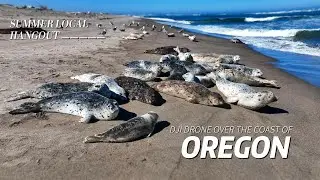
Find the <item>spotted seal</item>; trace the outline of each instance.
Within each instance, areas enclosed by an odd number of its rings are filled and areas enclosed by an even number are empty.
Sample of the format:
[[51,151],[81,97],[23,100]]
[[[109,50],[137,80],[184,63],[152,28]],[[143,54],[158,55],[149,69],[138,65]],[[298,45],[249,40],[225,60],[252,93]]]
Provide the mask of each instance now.
[[85,138],[84,143],[93,143],[100,142],[115,143],[119,143],[128,142],[140,139],[145,137],[149,137],[152,133],[154,130],[154,128],[158,119],[158,115],[156,113],[152,112],[148,112],[147,114],[141,115],[143,116],[133,118],[124,123],[121,124],[110,129],[104,133],[93,135],[95,136],[89,136]]
[[123,73],[123,75],[127,77],[131,77],[142,80],[143,81],[151,81],[157,78],[157,74],[152,71],[143,69],[141,68],[126,68]]
[[111,97],[112,92],[109,89],[105,84],[95,84],[83,82],[79,82],[81,83],[49,83],[43,84],[37,87],[33,90],[30,90],[11,95],[6,101],[6,102],[15,101],[28,98],[33,98],[42,99],[67,93],[79,92],[86,91],[90,91],[98,93],[106,97]]
[[52,112],[68,114],[82,117],[79,122],[89,123],[91,119],[106,120],[111,120],[117,117],[119,112],[119,107],[117,101],[103,96],[93,92],[79,92],[75,93],[63,94],[56,96],[46,98],[35,103],[31,102],[23,103],[20,107],[9,112],[11,114],[23,114],[33,112],[35,113],[40,112]]
[[129,68],[138,68],[143,69],[148,71],[152,71],[155,75],[155,76],[159,76],[161,72],[162,68],[160,64],[158,62],[154,62],[143,60],[134,60],[136,61],[132,61],[124,64],[124,66],[125,66]]
[[258,68],[254,68],[248,67],[244,65],[232,64],[227,64],[221,63],[221,64],[219,63],[222,68],[229,69],[234,69],[238,71],[242,72],[247,75],[250,76],[258,77],[262,77],[263,76],[263,72],[259,69]]
[[192,56],[194,61],[196,62],[207,63],[217,63],[215,62],[230,64],[238,64],[240,60],[240,56],[238,55],[228,55],[224,54],[208,53],[191,53]]
[[182,76],[185,80],[185,81],[189,82],[193,82],[201,84],[208,88],[213,87],[214,85],[214,84],[211,78],[210,78],[206,76],[197,76],[189,72],[187,73]]
[[[173,49],[177,47],[175,46],[162,46],[164,47],[160,47],[153,49],[146,50],[144,53],[154,54],[158,54],[163,55],[172,54],[177,56],[178,54],[178,52],[177,52]],[[179,48],[181,52],[186,53],[186,52],[190,52],[190,49],[183,47],[181,47]]]
[[223,69],[218,69],[217,71],[210,73],[210,74],[214,73],[219,76],[233,82],[239,83],[243,83],[248,85],[262,87],[266,86],[269,87],[280,88],[280,87],[275,80],[271,80],[263,79],[258,77],[250,76],[244,73],[245,72],[238,71],[234,69],[225,69],[221,68]]
[[71,79],[75,79],[80,81],[83,82],[99,84],[106,84],[110,90],[110,91],[114,92],[111,94],[111,98],[118,100],[123,100],[123,101],[127,100],[126,94],[124,89],[117,84],[114,80],[114,79],[108,76],[100,74],[92,73],[85,73],[87,74],[78,75],[71,77]]
[[167,80],[154,84],[152,87],[156,90],[163,93],[180,98],[184,99],[190,103],[199,104],[210,106],[220,106],[225,107],[226,105],[223,99],[220,94],[213,92],[212,92],[204,86],[200,84],[191,82],[180,81],[174,80]]
[[162,105],[165,101],[159,93],[153,89],[145,82],[141,80],[135,78],[129,77],[122,76],[115,78],[115,80],[119,85],[125,89],[128,94],[128,98],[131,100],[137,100],[142,102],[145,103],[157,106]]
[[230,103],[234,103],[245,108],[253,110],[258,110],[264,107],[270,103],[277,101],[278,98],[270,91],[264,91],[258,92],[251,87],[249,85],[240,83],[236,83],[226,80],[226,79],[219,76],[215,76],[213,73],[212,76],[215,79],[217,88],[223,95],[227,97],[227,102]]

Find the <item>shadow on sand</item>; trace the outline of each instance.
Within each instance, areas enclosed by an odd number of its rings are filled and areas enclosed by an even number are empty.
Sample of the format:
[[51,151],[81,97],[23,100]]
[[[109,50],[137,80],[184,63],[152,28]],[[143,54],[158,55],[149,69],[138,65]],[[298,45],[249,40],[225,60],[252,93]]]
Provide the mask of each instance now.
[[156,123],[153,133],[150,135],[152,136],[160,132],[164,129],[170,125],[171,124],[167,121],[160,121]]
[[278,108],[269,106],[265,106],[267,107],[261,108],[261,109],[256,112],[258,112],[266,114],[282,114],[289,113],[289,112],[283,109]]

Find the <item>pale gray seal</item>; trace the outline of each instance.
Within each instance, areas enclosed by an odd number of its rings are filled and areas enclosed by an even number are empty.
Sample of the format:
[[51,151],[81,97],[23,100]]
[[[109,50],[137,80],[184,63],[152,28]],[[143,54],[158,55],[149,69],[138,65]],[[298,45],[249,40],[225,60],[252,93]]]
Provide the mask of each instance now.
[[189,72],[187,73],[182,76],[185,80],[185,81],[189,82],[193,82],[201,84],[208,88],[213,87],[214,85],[214,84],[211,78],[210,78],[206,76],[197,76]]
[[79,122],[83,122],[88,123],[91,119],[106,120],[111,120],[117,117],[119,112],[119,107],[117,101],[92,92],[79,92],[75,93],[63,94],[56,96],[50,97],[39,101],[35,103],[31,102],[24,103],[18,108],[9,112],[11,114],[23,114],[33,112],[35,113],[40,112],[53,112],[60,113],[69,114],[82,117]]
[[7,102],[14,101],[27,98],[35,98],[42,99],[67,93],[79,92],[86,91],[90,91],[98,93],[106,97],[111,97],[112,92],[109,89],[105,84],[94,84],[90,83],[82,82],[80,83],[49,83],[43,84],[32,90],[21,92],[17,94],[12,95],[6,100]]
[[196,62],[205,63],[219,63],[234,64],[238,64],[240,60],[240,56],[238,55],[229,55],[225,54],[207,53],[191,53],[192,56],[194,61]]
[[178,60],[180,59],[176,56],[171,54],[167,54],[167,55],[160,56],[162,57],[160,58],[159,62],[164,62],[162,61],[168,60],[175,61],[173,60]]
[[241,72],[245,73],[247,75],[257,77],[261,77],[263,76],[263,72],[259,69],[258,68],[254,68],[248,67],[244,65],[234,64],[226,64],[222,63],[219,65],[223,68],[228,69],[234,69]]
[[128,67],[129,68],[140,68],[145,70],[154,72],[155,76],[156,76],[160,75],[162,68],[160,64],[158,63],[160,62],[152,62],[144,60],[134,60],[136,61],[132,61],[124,64],[124,66]]
[[141,80],[135,78],[129,77],[122,76],[115,78],[115,80],[119,85],[125,89],[128,94],[128,98],[131,100],[137,100],[144,103],[151,104],[157,106],[162,105],[165,101],[159,93],[153,89],[145,82]]
[[213,92],[212,92],[204,86],[203,85],[191,82],[180,81],[174,80],[166,80],[168,81],[164,81],[154,84],[152,87],[156,90],[163,93],[184,99],[190,103],[199,104],[210,106],[222,106],[222,107],[226,106],[226,105],[223,99],[220,94]]
[[226,69],[220,68],[214,72],[210,73],[210,74],[214,73],[219,76],[233,82],[242,83],[247,84],[253,86],[263,86],[279,88],[281,87],[278,85],[276,80],[271,80],[263,79],[258,77],[250,76],[244,73],[245,72],[238,71],[234,69]]
[[191,54],[192,53],[186,52],[187,53],[182,52],[180,48],[178,46],[175,48],[174,49],[178,54],[179,60],[181,61],[194,62],[193,57]]
[[258,92],[251,87],[249,85],[240,83],[236,83],[229,81],[224,78],[214,75],[216,74],[211,74],[211,77],[215,79],[217,88],[223,95],[227,97],[227,102],[230,103],[235,103],[240,106],[253,110],[258,110],[263,107],[264,107],[270,103],[273,102],[277,101],[278,98],[270,91],[264,91]]
[[[145,81],[151,81],[157,78],[157,74],[152,71],[143,69],[141,68],[126,68],[123,73],[124,76],[129,77],[135,78]],[[159,73],[160,75],[160,72]]]
[[154,128],[158,119],[158,115],[157,114],[153,112],[149,112],[149,113],[142,115],[143,116],[133,118],[124,123],[121,124],[110,129],[104,133],[93,135],[95,136],[89,136],[85,138],[84,143],[93,143],[100,142],[115,143],[119,143],[128,142],[140,139],[145,137],[149,137],[151,135],[154,130]]
[[82,82],[85,82],[97,84],[106,84],[110,90],[110,91],[114,92],[111,94],[111,98],[118,100],[127,100],[126,94],[124,89],[117,84],[114,80],[114,79],[108,76],[100,74],[92,73],[85,73],[87,74],[77,75],[70,78],[72,79],[76,79]]

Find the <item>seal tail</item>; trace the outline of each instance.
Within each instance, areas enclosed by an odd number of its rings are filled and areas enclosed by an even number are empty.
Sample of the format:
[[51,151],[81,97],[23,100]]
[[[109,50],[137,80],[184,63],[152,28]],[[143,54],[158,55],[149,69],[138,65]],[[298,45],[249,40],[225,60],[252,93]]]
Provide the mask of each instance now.
[[91,136],[84,137],[86,138],[84,140],[83,143],[91,143],[106,142],[110,142],[108,141],[104,138],[98,134],[97,135]]
[[22,104],[21,103],[20,107],[9,112],[9,114],[14,114],[12,115],[19,114],[23,114],[32,112],[36,113],[41,111],[40,105],[38,103],[28,102],[27,102]]
[[19,100],[28,98],[32,98],[31,93],[28,91],[23,91],[25,92],[21,92],[17,94],[14,94],[8,97],[5,101],[6,102],[10,102]]

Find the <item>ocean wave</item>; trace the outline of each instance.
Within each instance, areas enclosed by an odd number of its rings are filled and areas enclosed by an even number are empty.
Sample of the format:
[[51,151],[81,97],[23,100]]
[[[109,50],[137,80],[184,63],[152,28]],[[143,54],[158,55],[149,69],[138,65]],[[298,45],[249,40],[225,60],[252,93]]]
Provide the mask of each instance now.
[[298,10],[282,11],[266,12],[264,12],[252,13],[258,15],[273,14],[285,14],[300,13],[304,13],[313,12],[320,11],[320,8],[315,8],[311,9],[308,9]]
[[248,22],[257,22],[268,21],[272,21],[277,19],[284,18],[284,16],[280,17],[282,16],[273,16],[271,17],[257,18],[253,18],[251,17],[245,18],[245,21]]
[[256,29],[240,29],[228,28],[216,26],[209,26],[203,25],[205,26],[194,26],[197,28],[194,28],[208,33],[212,33],[219,34],[233,36],[252,37],[293,37],[298,33],[302,31],[319,31],[320,29],[292,29],[276,30]]
[[296,41],[306,40],[313,39],[320,39],[320,30],[302,30],[304,31],[299,31],[295,34],[294,39]]
[[177,20],[166,18],[147,18],[150,19],[157,21],[171,22],[175,23],[184,24],[191,24],[191,22],[183,20]]
[[241,40],[247,44],[250,44],[255,46],[261,48],[269,49],[284,52],[289,52],[299,54],[314,56],[319,56],[320,58],[320,49],[316,47],[311,47],[307,44],[303,42],[299,41],[293,41],[289,38],[276,39],[272,38],[262,38],[248,37],[246,38],[240,38]]

